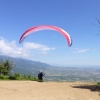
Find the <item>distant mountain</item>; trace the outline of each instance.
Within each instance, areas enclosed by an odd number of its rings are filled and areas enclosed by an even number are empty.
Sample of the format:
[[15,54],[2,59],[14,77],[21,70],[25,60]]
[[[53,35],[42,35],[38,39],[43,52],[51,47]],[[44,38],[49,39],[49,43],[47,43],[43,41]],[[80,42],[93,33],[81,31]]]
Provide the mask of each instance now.
[[8,59],[12,62],[13,62],[15,66],[13,66],[12,72],[15,73],[26,74],[30,74],[34,76],[37,76],[39,72],[39,71],[43,71],[45,74],[44,79],[46,80],[53,81],[51,80],[56,81],[92,81],[92,82],[96,81],[100,81],[100,67],[88,67],[90,68],[82,67],[83,68],[79,67],[60,67],[54,66],[44,63],[36,61],[33,61],[25,59],[20,58],[10,57],[2,55],[0,55],[0,59]]
[[27,74],[31,74],[36,75],[40,72],[39,71],[47,70],[49,67],[54,67],[48,64],[37,61],[33,61],[25,59],[14,57],[9,57],[4,55],[0,55],[0,59],[8,59],[12,62],[13,62],[15,66],[13,66],[13,68],[12,72],[15,73]]

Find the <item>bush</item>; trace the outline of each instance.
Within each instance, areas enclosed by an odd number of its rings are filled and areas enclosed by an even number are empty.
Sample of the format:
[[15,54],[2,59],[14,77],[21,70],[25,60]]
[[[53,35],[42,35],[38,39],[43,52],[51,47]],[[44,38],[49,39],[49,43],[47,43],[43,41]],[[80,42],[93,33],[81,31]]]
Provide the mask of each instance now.
[[38,78],[37,77],[33,77],[31,74],[27,75],[20,75],[19,73],[15,73],[14,75],[9,76],[9,79],[14,80],[27,80],[38,81]]
[[26,80],[39,81],[37,77],[34,76],[34,78],[31,74],[27,75],[20,75],[19,73],[15,73],[15,74],[12,75],[12,74],[8,76],[6,75],[0,75],[0,79],[3,80]]
[[9,79],[14,80],[16,80],[14,76],[9,76]]
[[4,75],[0,75],[0,79],[2,80],[3,79],[4,80],[8,80],[9,78],[9,76]]
[[37,77],[34,77],[30,80],[35,81],[39,81]]
[[22,79],[20,74],[19,73],[15,73],[14,75],[9,76],[9,79],[14,80],[21,80]]
[[100,82],[97,82],[97,86],[100,86]]

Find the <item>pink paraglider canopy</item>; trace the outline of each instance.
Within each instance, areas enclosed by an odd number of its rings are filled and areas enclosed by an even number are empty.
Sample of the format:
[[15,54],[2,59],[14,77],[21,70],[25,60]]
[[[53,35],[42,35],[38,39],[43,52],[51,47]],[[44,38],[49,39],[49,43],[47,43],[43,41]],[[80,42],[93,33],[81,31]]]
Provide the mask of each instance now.
[[19,43],[23,43],[22,42],[28,35],[40,30],[45,30],[46,29],[53,30],[57,31],[65,37],[68,43],[68,46],[71,46],[72,44],[72,40],[70,36],[67,32],[60,28],[56,26],[44,25],[40,25],[42,26],[35,26],[31,28],[30,28],[24,32],[20,38]]

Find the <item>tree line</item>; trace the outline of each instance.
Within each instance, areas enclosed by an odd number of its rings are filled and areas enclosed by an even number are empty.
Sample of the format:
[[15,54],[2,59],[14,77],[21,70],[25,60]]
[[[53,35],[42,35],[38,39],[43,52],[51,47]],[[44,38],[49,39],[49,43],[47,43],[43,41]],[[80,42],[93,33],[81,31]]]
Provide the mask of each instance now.
[[0,79],[3,80],[29,80],[38,81],[38,78],[34,76],[30,75],[32,74],[26,75],[22,75],[19,73],[13,73],[11,72],[14,65],[13,62],[9,61],[11,60],[5,59],[6,60],[0,59]]

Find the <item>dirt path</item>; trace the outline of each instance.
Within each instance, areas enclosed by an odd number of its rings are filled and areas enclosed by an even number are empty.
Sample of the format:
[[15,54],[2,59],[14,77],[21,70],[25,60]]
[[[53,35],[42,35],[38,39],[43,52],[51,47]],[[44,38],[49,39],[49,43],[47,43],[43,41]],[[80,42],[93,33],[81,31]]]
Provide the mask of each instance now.
[[86,83],[81,83],[65,82],[42,82],[26,81],[0,81],[0,100],[100,100],[100,92],[98,91],[92,91],[89,89],[81,88],[73,87],[77,85],[75,84],[78,84],[78,86],[83,84],[83,85]]

